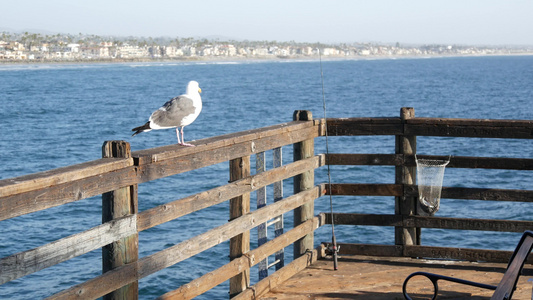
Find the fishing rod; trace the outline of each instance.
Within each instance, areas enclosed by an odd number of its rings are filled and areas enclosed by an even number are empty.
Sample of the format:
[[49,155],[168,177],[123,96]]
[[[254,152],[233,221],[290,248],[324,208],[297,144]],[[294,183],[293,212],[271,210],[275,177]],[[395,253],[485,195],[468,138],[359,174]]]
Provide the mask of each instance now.
[[[333,205],[332,194],[331,185],[332,187],[331,180],[331,174],[330,165],[328,162],[327,164],[328,188],[329,192],[330,212],[331,218],[332,240],[332,252],[334,264],[334,270],[338,270],[338,252],[336,239],[335,232],[335,224],[333,212]],[[318,48],[319,59],[320,65],[320,69],[322,89],[323,111],[325,123],[325,129],[326,151],[326,156],[329,157],[329,147],[328,134],[326,110],[326,103],[324,83],[324,78],[322,65],[321,52],[320,48]]]

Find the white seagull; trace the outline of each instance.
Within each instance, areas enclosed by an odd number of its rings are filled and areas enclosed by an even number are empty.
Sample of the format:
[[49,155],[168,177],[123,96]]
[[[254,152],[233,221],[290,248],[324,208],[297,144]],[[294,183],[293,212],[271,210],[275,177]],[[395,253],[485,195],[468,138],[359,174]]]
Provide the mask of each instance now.
[[191,144],[185,143],[183,136],[183,128],[193,122],[197,118],[201,111],[202,107],[202,103],[200,95],[201,90],[197,81],[190,81],[187,86],[186,93],[177,97],[173,98],[167,102],[160,108],[152,113],[147,123],[141,126],[131,129],[136,132],[132,136],[142,132],[160,129],[176,128],[176,133],[179,145],[186,146],[195,146]]

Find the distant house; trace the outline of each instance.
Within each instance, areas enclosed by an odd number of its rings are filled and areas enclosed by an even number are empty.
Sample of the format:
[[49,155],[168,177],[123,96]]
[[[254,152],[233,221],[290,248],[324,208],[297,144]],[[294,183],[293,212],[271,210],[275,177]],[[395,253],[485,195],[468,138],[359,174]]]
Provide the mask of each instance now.
[[305,47],[301,48],[301,54],[308,56],[309,56],[313,55],[313,51],[312,47],[306,46],[308,47]]
[[269,49],[265,48],[256,48],[254,52],[254,55],[261,56],[265,56],[269,54]]
[[185,56],[196,56],[196,48],[192,46],[186,46],[183,50]]
[[20,43],[15,41],[12,41],[7,44],[6,49],[17,51],[24,51],[25,49],[24,45]]
[[174,46],[166,46],[164,49],[164,55],[171,58],[180,57],[184,55],[184,53],[182,49]]
[[340,51],[338,49],[332,48],[324,48],[323,51],[323,55],[328,56],[334,56],[339,55]]
[[239,56],[247,56],[248,54],[248,52],[246,48],[242,47],[238,49],[237,52]]
[[147,49],[143,47],[144,48],[142,48],[138,46],[132,46],[128,44],[124,44],[123,46],[117,47],[117,57],[124,58],[133,58],[148,57],[149,53]]
[[77,53],[81,52],[80,51],[80,45],[78,44],[68,44],[66,50],[66,52]]
[[80,56],[84,59],[91,59],[106,58],[110,58],[109,47],[105,47],[93,46],[91,47],[84,47],[80,48]]

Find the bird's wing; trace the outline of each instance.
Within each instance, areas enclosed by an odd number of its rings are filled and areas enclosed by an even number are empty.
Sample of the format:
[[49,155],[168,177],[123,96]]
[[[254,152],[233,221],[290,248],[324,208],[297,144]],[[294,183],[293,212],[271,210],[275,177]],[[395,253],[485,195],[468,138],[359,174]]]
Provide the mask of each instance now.
[[195,108],[193,104],[193,100],[183,94],[170,100],[164,104],[161,108],[157,110],[151,115],[150,120],[153,124],[159,127],[165,128],[169,128],[174,127],[183,126],[182,122],[185,117],[195,114]]

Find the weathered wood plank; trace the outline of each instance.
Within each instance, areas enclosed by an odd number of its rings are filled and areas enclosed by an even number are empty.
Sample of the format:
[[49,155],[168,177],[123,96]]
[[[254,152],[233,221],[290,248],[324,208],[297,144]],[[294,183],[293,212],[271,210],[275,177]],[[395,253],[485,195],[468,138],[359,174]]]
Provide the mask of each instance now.
[[[357,225],[380,226],[403,226],[404,224],[403,219],[401,215],[379,214],[366,214],[344,213],[334,213],[333,216],[335,225]],[[326,224],[331,224],[332,214],[326,214]]]
[[[293,157],[294,161],[305,159],[314,156],[314,139],[307,139],[293,145]],[[314,169],[312,169],[295,176],[294,181],[294,195],[300,192],[314,187]],[[314,202],[309,202],[295,209],[293,215],[294,225],[296,226],[314,217]],[[295,259],[309,250],[314,248],[314,237],[313,233],[310,233],[296,242],[295,242],[293,250]],[[312,112],[303,110],[301,111],[295,111],[292,118],[297,121],[301,120],[306,121],[312,120]],[[268,275],[262,274],[264,276],[260,276],[260,280]]]
[[[260,246],[266,243],[268,239],[267,234],[267,222],[258,225],[256,229],[257,235],[257,245]],[[258,209],[263,207],[267,205],[267,198],[266,187],[260,187],[256,192],[256,208]],[[266,170],[266,152],[261,152],[256,155],[256,164],[255,168],[256,170],[256,174],[260,174]],[[259,280],[268,277],[268,260],[266,259],[258,262],[258,268]],[[232,297],[236,294],[230,294],[230,297]]]
[[533,191],[521,190],[492,189],[474,188],[459,188],[443,187],[441,198],[464,199],[481,200],[504,201],[532,202]]
[[518,221],[506,220],[484,219],[447,218],[441,217],[433,217],[411,216],[404,219],[405,226],[415,227],[430,228],[455,229],[460,230],[476,230],[487,231],[510,232],[522,232],[533,228],[533,221]]
[[408,121],[409,124],[420,125],[427,125],[431,126],[437,124],[439,125],[444,124],[448,124],[454,126],[461,126],[484,127],[509,127],[514,128],[518,127],[527,128],[533,129],[533,120],[523,120],[501,119],[472,119],[450,118],[436,118],[418,117]]
[[[250,250],[250,232],[248,231],[234,237],[230,239],[230,246],[229,255],[231,262],[243,256],[242,255]],[[250,156],[247,156],[230,161],[230,183],[250,176],[251,172],[250,160]],[[250,193],[247,193],[240,196],[230,199],[229,220],[232,220],[250,212]],[[248,269],[247,269],[237,273],[232,277],[228,277],[230,285],[229,292],[230,292],[230,296],[241,292],[249,286],[250,282],[250,274]]]
[[104,274],[77,285],[46,298],[46,300],[67,300],[96,299],[132,282],[138,275],[138,263],[130,263],[132,264],[125,265],[119,268],[109,271]]
[[[341,243],[339,253],[341,255],[360,255],[377,256],[402,257],[400,256],[440,259],[474,261],[484,262],[507,263],[512,255],[512,251],[493,250],[485,249],[458,248],[454,247],[443,247],[412,245],[403,246],[397,245],[363,244]],[[528,263],[533,262],[533,257],[528,259]]]
[[65,167],[55,169],[8,179],[0,180],[0,198],[2,198],[18,194],[41,189],[99,175],[105,173],[116,171],[133,165],[133,159],[129,158],[105,158]]
[[405,134],[421,136],[442,136],[465,137],[498,138],[510,138],[529,139],[533,138],[533,121],[493,120],[453,119],[421,118],[417,118],[407,123]]
[[[259,139],[237,143],[222,147],[210,149],[209,151],[200,151],[185,155],[170,158],[163,160],[158,160],[146,165],[140,165],[139,170],[140,174],[139,183],[148,181],[163,177],[181,173],[241,157],[273,149],[279,147],[318,137],[318,126],[309,126],[300,130],[289,131],[285,134],[264,137]],[[202,147],[194,147],[194,149],[202,150]],[[135,151],[132,155],[136,156]]]
[[118,188],[136,184],[138,180],[135,166],[118,169],[118,170],[71,181],[56,185],[0,198],[0,221],[26,214],[69,203],[101,194]]
[[403,186],[400,184],[341,184],[335,183],[331,185],[332,195],[342,195],[349,196],[347,195],[358,196],[400,196],[404,194],[403,190]]
[[[529,190],[494,189],[484,188],[472,188],[442,187],[441,199],[453,199],[476,200],[501,201],[524,202],[533,202],[533,191]],[[418,191],[417,186],[413,185],[405,186],[404,192],[409,195],[418,195]]]
[[130,235],[137,233],[136,222],[136,216],[133,215],[103,224],[78,234],[72,235],[34,249],[18,253],[1,259],[0,262],[0,284],[19,278],[46,268],[102,247],[108,244]]
[[533,121],[527,120],[494,120],[460,119],[424,118],[414,118],[409,120],[406,124],[406,129],[403,133],[400,118],[337,118],[335,119],[328,119],[328,135],[332,136],[365,135],[401,135],[403,134],[415,136],[446,136],[469,137],[508,138],[533,138]]
[[398,135],[402,134],[402,127],[400,118],[338,118],[334,119],[328,119],[327,124],[328,136],[347,136],[370,135]]
[[[451,259],[471,261],[495,262],[508,263],[513,251],[490,250],[486,249],[476,249],[449,247],[416,246],[407,246],[405,249],[405,255],[411,257],[420,257],[442,259]],[[531,263],[533,260],[529,258],[528,262]]]
[[273,204],[250,213],[216,228],[166,249],[148,256],[142,258],[136,263],[129,264],[110,271],[83,283],[70,288],[50,297],[50,299],[63,299],[98,298],[124,285],[140,279],[179,262],[196,254],[223,242],[234,236],[251,229],[274,216],[290,211],[308,201],[312,201],[317,198],[325,194],[325,187],[321,185],[314,188],[279,201]]
[[[415,156],[417,147],[417,136],[406,134],[407,121],[415,118],[415,109],[402,107],[400,111],[400,117],[402,124],[402,135],[395,136],[395,154],[403,156]],[[400,215],[425,214],[418,201],[418,196],[408,196],[403,194],[395,197],[395,214]],[[416,228],[395,227],[395,244],[400,245],[413,245],[420,244],[420,230]],[[395,167],[395,184],[403,185],[411,185],[416,183],[417,168],[414,166],[408,166],[404,164]]]
[[[445,167],[449,168],[496,169],[521,170],[533,170],[533,159],[523,158],[507,158],[485,157],[452,156],[449,164]],[[371,165],[398,166],[404,164],[404,156],[397,154],[329,154],[327,157],[327,163],[331,165]],[[426,159],[449,160],[449,156],[416,155],[418,158]],[[414,155],[405,156],[405,166],[416,166]]]
[[[485,157],[452,156],[451,159],[449,156],[439,156],[417,155],[418,158],[427,159],[447,160],[450,158],[450,163],[445,167],[450,168],[470,168],[475,169],[479,168],[486,169],[498,169],[521,170],[533,170],[533,159],[521,158],[507,158]],[[416,166],[416,164],[414,156],[405,156],[405,164],[411,166]]]
[[235,197],[252,192],[263,186],[269,185],[277,181],[295,176],[309,169],[314,169],[324,165],[325,161],[324,155],[318,155],[311,158],[299,161],[266,171],[266,172],[251,176],[232,182],[227,185],[222,186],[161,205],[141,212],[138,217],[138,224],[139,232],[201,209],[221,203]]
[[[137,184],[121,188],[102,194],[102,222],[106,222],[132,215],[136,215],[138,211]],[[138,260],[138,232],[106,245],[102,249],[102,272],[106,272],[124,265],[132,263]],[[102,147],[102,157],[107,158],[111,157],[120,158],[131,158],[131,148],[128,142],[120,141],[105,141]],[[138,299],[138,282],[135,281],[102,297],[106,300],[123,299],[134,300]]]
[[509,263],[508,267],[496,289],[492,297],[491,298],[496,300],[509,298],[516,288],[517,282],[523,270],[525,260],[529,255],[533,247],[533,238],[530,236],[525,236],[525,239],[522,240],[520,247],[518,247],[514,253],[514,257]]
[[[402,165],[403,161],[403,156],[398,154],[337,154],[331,153],[327,155],[327,163],[331,165],[382,165],[397,166]],[[414,163],[414,156],[413,161]]]
[[339,255],[359,255],[378,256],[399,257],[403,256],[403,252],[404,246],[400,245],[390,245],[368,244],[361,244],[343,243],[339,243]]
[[[312,128],[319,137],[319,126],[310,121],[300,121],[296,122],[289,122],[261,128],[234,133],[203,139],[191,142],[193,144],[197,146],[193,148],[189,147],[182,147],[178,145],[171,145],[143,150],[131,153],[138,163],[138,165],[142,165],[170,159],[174,159],[200,152],[211,151],[215,149],[230,147],[239,144],[250,144],[255,141],[267,138],[271,138],[280,135],[287,135],[294,131],[299,131]],[[253,151],[241,156],[246,156],[270,149],[265,149],[255,152]]]
[[[507,220],[485,219],[475,219],[455,218],[415,216],[382,215],[347,213],[334,213],[333,215],[336,225],[357,225],[380,226],[397,226],[410,227],[433,228],[464,230],[499,231],[500,232],[521,232],[533,228],[533,221],[519,221]],[[327,216],[326,223],[330,224],[331,216]]]
[[245,255],[233,260],[229,263],[190,282],[173,291],[167,293],[157,298],[159,300],[182,299],[191,299],[202,294],[227,280],[233,276],[243,272],[243,268],[248,269],[254,266],[260,261],[264,260],[274,253],[288,246],[301,237],[315,230],[322,225],[324,216],[322,215],[309,220],[302,224],[255,249],[250,251]]
[[[278,181],[273,184],[273,197],[274,202],[278,201],[283,199],[283,181]],[[276,168],[283,166],[282,151],[282,147],[273,149],[273,167]],[[284,216],[280,215],[276,217],[277,220],[274,224],[274,236],[277,237],[283,234],[284,230]],[[285,257],[284,253],[284,249],[281,249],[275,253],[275,260],[279,263],[276,263],[275,267],[277,271],[284,266]]]

